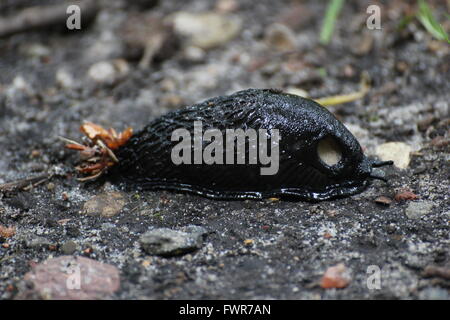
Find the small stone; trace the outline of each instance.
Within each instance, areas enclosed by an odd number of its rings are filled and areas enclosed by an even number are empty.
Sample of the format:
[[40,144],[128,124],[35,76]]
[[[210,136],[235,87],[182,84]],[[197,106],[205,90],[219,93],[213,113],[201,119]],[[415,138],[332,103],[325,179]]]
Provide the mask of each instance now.
[[65,219],[61,219],[56,222],[61,225],[65,225],[72,219],[67,218]]
[[194,62],[202,62],[205,58],[206,53],[205,52],[204,50],[198,47],[193,46],[189,46],[184,49],[184,58],[189,61]]
[[30,92],[32,91],[32,87],[20,74],[13,79],[11,86],[11,90],[14,91],[21,91]]
[[343,75],[348,78],[350,78],[354,77],[356,73],[355,69],[352,65],[348,64],[344,67],[343,71]]
[[30,158],[39,158],[41,156],[41,152],[39,150],[35,149],[36,150],[32,150],[30,156]]
[[88,76],[92,79],[98,82],[108,82],[115,77],[115,70],[114,66],[110,63],[105,61],[102,62],[99,62],[91,66],[88,71]]
[[112,230],[112,229],[116,228],[116,225],[112,223],[104,223],[102,224],[101,225],[101,229],[104,231]]
[[243,241],[244,245],[247,246],[252,246],[254,244],[254,240],[252,239],[247,239]]
[[296,2],[292,2],[292,5],[286,6],[281,13],[276,19],[276,22],[283,24],[296,31],[299,31],[306,27],[313,22],[314,18],[313,12],[309,9],[307,5]]
[[408,70],[409,66],[407,62],[403,61],[398,61],[395,66],[397,71],[398,71],[402,73],[403,73]]
[[201,237],[206,234],[207,234],[207,230],[204,228],[200,226],[194,225],[187,225],[189,226],[185,226],[180,229],[182,231],[191,234],[191,235],[196,237],[201,236]]
[[331,239],[333,236],[331,233],[327,232],[326,231],[323,235],[324,238],[327,239]]
[[151,260],[145,260],[140,264],[145,268],[146,268],[151,265]]
[[88,73],[89,78],[90,78],[96,82],[101,83],[111,84],[122,78],[128,74],[130,69],[127,62],[122,59],[117,59],[112,61],[102,61],[94,64],[89,68]]
[[405,169],[408,167],[410,160],[410,154],[411,150],[412,150],[410,146],[402,142],[389,142],[377,146],[375,152],[378,157],[383,161],[387,161],[392,160],[395,166],[401,169]]
[[423,275],[426,277],[437,277],[445,279],[450,280],[450,267],[442,267],[431,265],[427,265],[429,266],[426,266],[423,272]]
[[434,139],[430,142],[432,146],[439,148],[444,147],[450,144],[450,139],[446,139],[442,136],[438,136],[434,138],[432,138]]
[[63,88],[70,88],[74,87],[75,81],[73,75],[66,70],[64,69],[58,69],[55,76],[56,82]]
[[335,217],[338,213],[337,210],[326,210],[326,212],[325,212],[327,216],[331,217]]
[[295,49],[296,45],[296,40],[295,35],[291,29],[287,26],[279,23],[274,23],[267,28],[265,36],[265,40],[268,46],[279,51],[290,51]]
[[50,56],[51,52],[50,48],[42,44],[38,43],[34,43],[32,44],[28,44],[21,48],[22,53],[26,55],[31,58],[40,59],[46,58],[46,57]]
[[241,20],[237,17],[213,12],[191,13],[182,11],[176,13],[171,16],[173,23],[175,32],[181,36],[186,37],[188,41],[188,45],[192,45],[204,49],[210,49],[225,44],[236,36],[237,36],[241,29]]
[[70,255],[74,253],[77,249],[77,244],[73,241],[70,240],[70,241],[65,242],[61,247],[60,249],[62,253],[66,255]]
[[419,131],[424,132],[425,132],[436,119],[437,118],[433,115],[429,115],[424,117],[416,123]]
[[85,202],[82,212],[83,214],[92,215],[99,215],[107,218],[112,217],[119,213],[127,202],[121,192],[110,192],[95,196],[89,200]]
[[321,287],[326,289],[333,288],[343,288],[347,287],[351,280],[348,269],[346,268],[344,264],[340,263],[340,264],[328,268],[324,274],[322,278],[320,283]]
[[53,244],[47,239],[43,237],[32,235],[31,236],[27,236],[24,240],[24,245],[26,248],[35,249],[45,249],[49,247],[49,246]]
[[371,32],[366,32],[360,36],[355,37],[352,41],[351,48],[352,53],[358,56],[363,56],[367,54],[372,50],[374,43],[374,37]]
[[173,256],[180,255],[197,250],[203,245],[203,235],[207,233],[204,228],[196,226],[187,226],[179,230],[175,230],[164,228],[155,229],[147,232],[141,236],[140,241],[141,246],[147,254],[166,256]]
[[405,213],[408,218],[413,219],[418,219],[425,215],[426,214],[431,210],[433,206],[433,202],[429,201],[424,201],[420,202],[410,202],[408,206],[405,210]]
[[422,300],[450,300],[450,295],[447,291],[446,289],[440,288],[436,288],[432,287],[434,288],[426,288],[419,293],[419,299]]
[[176,82],[172,79],[168,78],[164,78],[160,83],[160,87],[162,91],[171,92],[175,91],[177,87],[177,86]]
[[389,198],[385,196],[381,196],[377,197],[374,201],[376,203],[388,206],[392,203],[392,199]]
[[229,13],[235,11],[239,8],[239,4],[237,0],[218,0],[215,5],[215,7],[218,12],[225,13]]
[[114,266],[83,257],[62,256],[57,258],[51,258],[33,267],[33,269],[24,276],[23,280],[32,284],[31,288],[27,285],[16,297],[16,299],[32,299],[71,300],[102,299],[112,294],[119,289],[120,283],[119,270]]

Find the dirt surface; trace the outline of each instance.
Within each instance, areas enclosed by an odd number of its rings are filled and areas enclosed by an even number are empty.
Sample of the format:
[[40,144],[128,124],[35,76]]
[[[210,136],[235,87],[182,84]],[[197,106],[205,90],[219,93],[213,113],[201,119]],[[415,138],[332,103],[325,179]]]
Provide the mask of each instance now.
[[[94,21],[78,30],[69,31],[59,25],[43,30],[22,33],[0,39],[0,184],[50,173],[52,177],[30,188],[0,192],[0,281],[0,298],[7,299],[26,297],[47,298],[23,278],[36,265],[48,259],[65,255],[83,256],[118,268],[120,272],[120,289],[104,297],[118,299],[450,299],[450,293],[449,116],[450,87],[449,83],[450,51],[447,43],[433,39],[415,19],[401,29],[397,28],[400,21],[416,7],[400,1],[381,1],[382,30],[366,29],[366,8],[372,1],[347,1],[330,44],[324,47],[317,40],[326,5],[319,1],[159,1],[109,1],[99,1],[100,9]],[[348,198],[317,203],[268,200],[262,201],[217,201],[182,193],[129,191],[105,181],[84,184],[77,181],[74,166],[78,160],[76,153],[65,149],[58,135],[81,141],[80,125],[84,119],[121,130],[129,126],[139,129],[158,115],[215,96],[250,88],[302,89],[315,98],[358,91],[362,72],[368,72],[372,88],[363,99],[329,108],[353,132],[369,156],[375,156],[377,146],[390,141],[403,142],[411,148],[411,159],[406,169],[384,168],[389,184],[376,180],[365,192]],[[176,11],[194,12],[229,11],[230,37],[217,40],[214,46],[191,43],[161,21]],[[190,251],[179,251],[173,256],[150,255],[142,247],[139,239],[148,230],[159,228],[180,229],[190,225],[202,226],[207,231]],[[342,262],[350,280],[343,288],[322,289],[321,278],[327,269]],[[158,33],[167,45],[155,48],[157,52],[146,68],[142,66],[142,50]],[[15,0],[2,3],[0,15],[12,16],[35,1]],[[381,288],[370,290],[367,285],[369,265],[381,270]],[[429,1],[439,21],[445,21],[444,13],[449,10],[444,1]],[[418,199],[400,200],[397,194],[410,190]],[[94,67],[99,62],[109,64],[110,68]]]

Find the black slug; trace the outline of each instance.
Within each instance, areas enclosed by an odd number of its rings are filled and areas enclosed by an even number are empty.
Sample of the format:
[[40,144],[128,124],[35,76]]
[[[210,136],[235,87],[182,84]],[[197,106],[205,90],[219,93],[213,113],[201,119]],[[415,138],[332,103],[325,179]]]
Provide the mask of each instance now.
[[114,180],[123,181],[130,187],[135,188],[185,191],[216,199],[259,199],[273,197],[284,197],[315,201],[347,196],[362,192],[373,178],[385,180],[371,170],[375,167],[391,164],[393,162],[377,162],[366,157],[355,137],[325,108],[311,100],[273,90],[249,89],[226,96],[217,97],[189,107],[169,113],[153,121],[115,150],[115,164],[108,169],[110,177]]

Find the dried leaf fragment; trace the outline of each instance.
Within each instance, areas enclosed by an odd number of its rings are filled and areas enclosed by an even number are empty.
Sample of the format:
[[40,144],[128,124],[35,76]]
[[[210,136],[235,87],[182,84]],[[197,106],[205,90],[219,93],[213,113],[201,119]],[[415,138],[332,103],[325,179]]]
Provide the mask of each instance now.
[[7,227],[0,225],[0,237],[7,238],[9,238],[15,235],[15,227]]

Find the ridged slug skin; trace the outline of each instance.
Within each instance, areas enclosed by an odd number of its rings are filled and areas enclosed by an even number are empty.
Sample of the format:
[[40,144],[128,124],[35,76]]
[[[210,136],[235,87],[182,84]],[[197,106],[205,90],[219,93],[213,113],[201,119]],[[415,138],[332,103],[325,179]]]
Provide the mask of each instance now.
[[[216,199],[259,199],[271,197],[284,197],[315,201],[347,196],[363,191],[369,184],[371,172],[375,162],[365,157],[357,140],[328,110],[311,100],[270,89],[248,89],[231,95],[213,98],[186,108],[169,113],[151,122],[139,132],[133,135],[129,142],[115,152],[120,162],[111,170],[112,176],[125,180],[127,186],[134,188],[185,191]],[[204,131],[208,129],[217,128],[223,132],[227,129],[256,129],[279,130],[279,169],[275,175],[261,175],[260,167],[268,167],[260,164],[187,164],[175,165],[171,158],[172,148],[180,142],[170,140],[174,129],[185,128],[193,134],[195,121],[202,121]],[[322,154],[326,148],[331,148],[331,157],[328,161]]]

